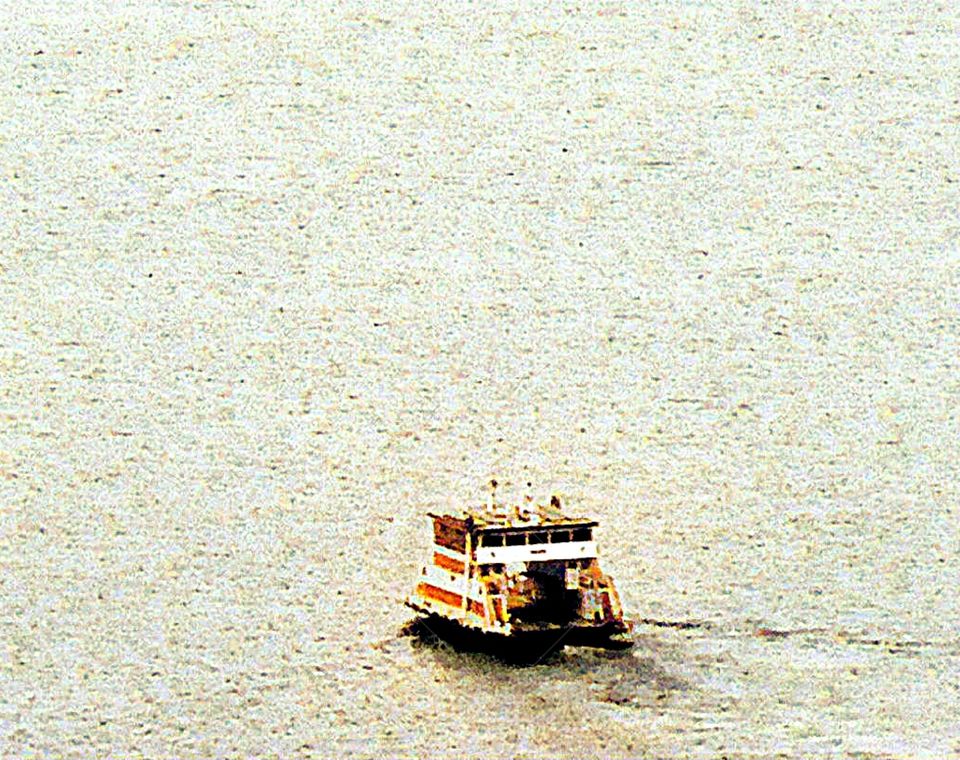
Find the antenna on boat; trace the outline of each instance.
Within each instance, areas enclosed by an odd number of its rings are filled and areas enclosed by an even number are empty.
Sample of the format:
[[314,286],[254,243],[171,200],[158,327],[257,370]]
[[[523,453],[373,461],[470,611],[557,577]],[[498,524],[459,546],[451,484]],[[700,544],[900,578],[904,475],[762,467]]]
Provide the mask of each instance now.
[[532,482],[527,481],[527,492],[525,495],[525,503],[523,509],[523,520],[530,520],[532,513],[531,509],[533,499],[530,490],[532,487]]
[[491,492],[489,505],[489,509],[491,513],[495,512],[496,502],[496,491],[498,484],[497,479],[491,479],[490,484],[491,488]]

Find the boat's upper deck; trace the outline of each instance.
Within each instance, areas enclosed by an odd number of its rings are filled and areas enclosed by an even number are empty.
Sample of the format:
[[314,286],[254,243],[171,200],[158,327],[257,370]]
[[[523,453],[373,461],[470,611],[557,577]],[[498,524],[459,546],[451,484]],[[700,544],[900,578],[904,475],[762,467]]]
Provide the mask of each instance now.
[[459,552],[466,552],[468,535],[471,556],[480,564],[509,562],[566,559],[584,559],[597,556],[592,533],[597,522],[590,519],[566,516],[559,510],[559,502],[555,497],[547,507],[530,504],[508,508],[496,505],[441,514],[429,513],[434,521],[435,541],[437,545]]

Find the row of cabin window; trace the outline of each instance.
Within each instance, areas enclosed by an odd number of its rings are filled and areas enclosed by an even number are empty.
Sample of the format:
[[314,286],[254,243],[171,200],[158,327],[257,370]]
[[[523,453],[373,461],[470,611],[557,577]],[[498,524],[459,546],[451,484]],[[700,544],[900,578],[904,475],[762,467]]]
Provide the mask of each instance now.
[[479,547],[492,547],[513,546],[533,544],[579,542],[592,540],[592,531],[587,526],[570,530],[559,530],[541,531],[507,534],[496,533],[479,535]]

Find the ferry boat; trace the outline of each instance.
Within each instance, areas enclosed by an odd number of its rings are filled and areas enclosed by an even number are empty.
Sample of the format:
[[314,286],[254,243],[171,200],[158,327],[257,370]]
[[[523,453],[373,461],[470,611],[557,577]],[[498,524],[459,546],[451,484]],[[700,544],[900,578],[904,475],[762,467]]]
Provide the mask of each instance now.
[[613,648],[628,648],[631,625],[624,619],[621,604],[613,580],[600,569],[594,533],[597,521],[565,516],[555,495],[548,506],[505,507],[494,505],[452,513],[428,514],[433,522],[432,558],[423,568],[414,592],[406,600],[406,604],[420,614],[424,628],[446,639],[483,648],[494,647],[507,654],[535,653],[569,644]]

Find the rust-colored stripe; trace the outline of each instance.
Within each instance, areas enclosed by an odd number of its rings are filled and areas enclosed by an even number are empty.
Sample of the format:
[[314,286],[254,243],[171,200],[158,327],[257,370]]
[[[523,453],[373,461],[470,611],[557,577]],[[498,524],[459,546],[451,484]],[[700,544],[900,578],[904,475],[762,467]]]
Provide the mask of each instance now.
[[[420,583],[418,587],[418,593],[427,598],[460,608],[462,605],[462,596],[457,594],[426,583]],[[484,606],[481,602],[474,600],[469,600],[469,610],[482,618],[486,617]]]
[[460,561],[447,556],[438,552],[434,552],[434,564],[438,566],[453,572],[462,574],[464,571],[464,563]]
[[418,590],[424,597],[438,601],[452,606],[459,607],[462,605],[462,596],[453,592],[425,583],[420,583]]

